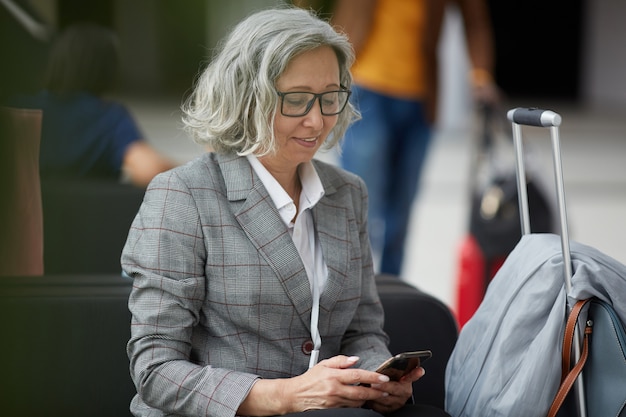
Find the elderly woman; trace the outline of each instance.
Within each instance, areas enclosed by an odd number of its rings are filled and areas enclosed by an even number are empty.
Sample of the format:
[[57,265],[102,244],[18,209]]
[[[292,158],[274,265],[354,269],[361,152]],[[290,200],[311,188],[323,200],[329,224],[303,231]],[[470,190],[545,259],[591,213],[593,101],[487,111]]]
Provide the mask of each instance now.
[[394,412],[409,415],[446,415],[442,411],[404,405],[412,394],[412,383],[425,373],[419,366],[397,382],[372,370],[390,356],[383,327],[383,312],[376,290],[367,230],[367,194],[362,180],[336,167],[314,160],[317,150],[335,146],[349,124],[359,115],[349,102],[353,53],[349,42],[326,23],[304,10],[287,8],[256,13],[237,25],[197,82],[195,90],[184,107],[184,123],[195,139],[215,151],[155,178],[148,187],[142,207],[132,225],[122,256],[122,268],[135,280],[129,304],[133,317],[128,352],[137,393],[130,407],[136,416],[178,415],[228,417],[280,415],[299,412],[362,415]]

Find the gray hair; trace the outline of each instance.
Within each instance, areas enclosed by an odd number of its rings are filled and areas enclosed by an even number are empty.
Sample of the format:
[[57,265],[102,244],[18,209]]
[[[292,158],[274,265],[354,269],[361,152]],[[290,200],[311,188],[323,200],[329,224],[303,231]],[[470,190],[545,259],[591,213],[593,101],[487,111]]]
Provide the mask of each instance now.
[[[217,152],[234,152],[240,155],[250,154],[265,155],[276,151],[276,143],[273,126],[279,99],[275,84],[292,59],[302,53],[323,46],[331,46],[338,57],[341,86],[349,89],[353,83],[349,70],[354,60],[354,51],[346,36],[335,31],[327,22],[320,19],[311,12],[303,9],[287,7],[256,12],[238,24],[221,44],[214,58],[196,81],[195,89],[182,106],[184,128],[198,144],[207,145]],[[339,114],[337,122],[324,145],[325,150],[334,147],[343,136],[349,125],[361,116],[358,111],[350,102],[344,111]]]

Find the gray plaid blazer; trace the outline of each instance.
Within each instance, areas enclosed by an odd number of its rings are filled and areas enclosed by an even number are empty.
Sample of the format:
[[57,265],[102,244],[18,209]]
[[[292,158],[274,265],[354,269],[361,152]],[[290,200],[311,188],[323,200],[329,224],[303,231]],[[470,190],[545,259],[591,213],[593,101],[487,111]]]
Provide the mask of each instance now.
[[[133,413],[140,416],[185,415],[232,417],[257,378],[290,378],[307,370],[310,352],[310,319],[312,300],[307,275],[296,248],[267,191],[245,157],[208,153],[185,165],[157,176],[147,189],[143,203],[130,229],[121,260],[123,269],[135,280],[128,304],[133,317],[128,351],[132,377],[138,391],[131,405]],[[326,193],[312,213],[329,273],[327,284],[320,301],[319,331],[322,337],[320,360],[339,354],[361,356],[360,368],[373,369],[390,355],[387,347],[388,339],[383,330],[383,313],[376,289],[367,230],[367,195],[364,183],[357,177],[329,164],[313,161]]]

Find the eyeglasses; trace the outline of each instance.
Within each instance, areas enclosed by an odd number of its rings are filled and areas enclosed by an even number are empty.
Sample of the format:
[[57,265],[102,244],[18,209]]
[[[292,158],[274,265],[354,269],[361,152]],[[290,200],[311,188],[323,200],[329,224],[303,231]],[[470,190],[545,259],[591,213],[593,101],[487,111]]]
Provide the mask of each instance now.
[[327,116],[337,115],[343,111],[351,94],[350,90],[335,90],[317,94],[309,92],[276,92],[281,98],[281,114],[290,117],[298,117],[306,115],[310,111],[314,104],[317,98],[320,104],[321,114]]

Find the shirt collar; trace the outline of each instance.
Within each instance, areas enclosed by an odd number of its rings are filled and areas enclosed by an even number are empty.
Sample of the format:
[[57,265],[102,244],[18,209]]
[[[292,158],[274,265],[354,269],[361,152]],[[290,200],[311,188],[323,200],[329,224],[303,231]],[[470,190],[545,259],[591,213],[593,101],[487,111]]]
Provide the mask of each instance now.
[[[293,204],[293,200],[266,168],[262,164],[255,155],[245,155],[254,170],[267,190],[274,204],[277,208],[285,224],[288,226],[295,213],[289,211],[290,205]],[[302,186],[302,190],[300,198],[300,205],[301,211],[311,208],[324,196],[324,188],[317,172],[311,161],[300,164],[299,169],[299,173]]]

